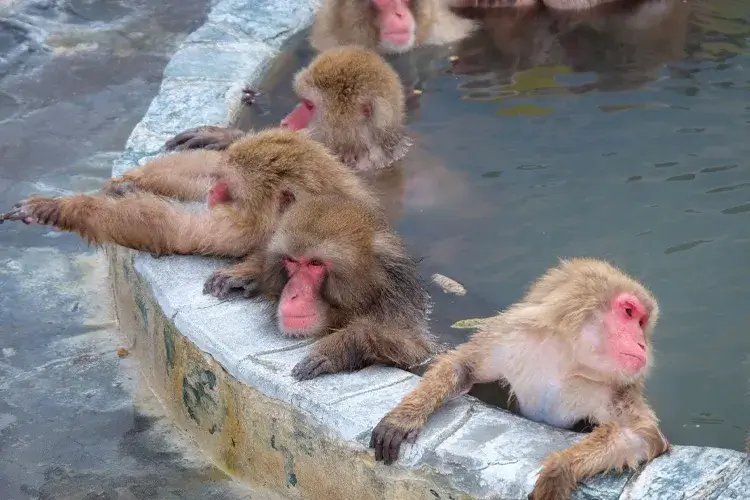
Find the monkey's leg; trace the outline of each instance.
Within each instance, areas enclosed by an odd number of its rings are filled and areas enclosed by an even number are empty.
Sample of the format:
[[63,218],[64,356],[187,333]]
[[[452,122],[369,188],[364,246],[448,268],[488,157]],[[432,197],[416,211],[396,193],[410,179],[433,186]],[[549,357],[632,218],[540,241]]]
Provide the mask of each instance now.
[[36,221],[44,225],[50,225],[62,230],[75,232],[90,243],[98,245],[110,243],[158,255],[171,254],[196,254],[226,256],[241,256],[248,252],[248,236],[239,229],[227,226],[226,221],[210,215],[196,216],[179,209],[158,196],[146,194],[117,199],[79,194],[70,197],[54,198],[34,196],[17,204],[12,210],[0,218],[6,220]]
[[264,256],[260,251],[247,256],[245,260],[233,266],[215,271],[209,279],[205,282],[203,293],[212,295],[218,298],[225,298],[235,289],[242,289],[245,297],[251,297],[257,289],[256,279],[261,274]]
[[637,418],[625,423],[610,422],[601,425],[575,445],[560,452],[550,454],[544,462],[533,491],[529,496],[529,500],[568,500],[579,481],[613,469],[620,472],[626,467],[637,469],[641,463],[650,461],[669,450],[669,444],[660,431],[655,421]]
[[382,322],[378,323],[367,319],[358,319],[351,324],[320,339],[313,347],[313,352],[293,368],[293,375],[299,380],[308,380],[325,373],[335,373],[343,371],[354,371],[376,363],[407,368],[423,361],[436,350],[435,344],[428,339],[402,329],[382,327]]
[[214,151],[196,150],[182,152],[163,156],[150,161],[144,165],[127,171],[121,177],[109,180],[103,188],[103,192],[111,196],[123,196],[140,190],[185,201],[196,201],[205,200],[211,186],[221,172],[221,154]]
[[247,133],[237,128],[213,126],[202,126],[183,131],[165,143],[165,148],[167,151],[176,150],[178,151],[196,149],[213,150],[219,151],[228,148],[232,143],[246,135]]

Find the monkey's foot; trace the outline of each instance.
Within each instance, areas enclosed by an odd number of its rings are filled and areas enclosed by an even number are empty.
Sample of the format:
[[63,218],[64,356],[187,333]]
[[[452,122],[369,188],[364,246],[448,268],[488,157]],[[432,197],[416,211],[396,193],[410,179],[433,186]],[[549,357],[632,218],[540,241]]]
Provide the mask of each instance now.
[[21,221],[26,225],[36,222],[43,225],[57,225],[60,216],[61,208],[60,200],[52,198],[33,196],[14,205],[10,211],[0,215],[0,223],[7,221]]
[[300,381],[312,379],[324,373],[334,373],[333,367],[329,359],[325,356],[317,354],[311,354],[295,365],[292,371],[292,376]]
[[205,282],[203,292],[205,294],[209,294],[218,298],[226,298],[233,290],[243,290],[242,295],[247,298],[251,297],[257,289],[257,283],[253,277],[239,277],[230,275],[220,270],[213,273],[211,277]]
[[111,179],[102,187],[102,193],[109,197],[120,198],[139,191],[138,187],[130,180],[123,177]]
[[185,130],[166,142],[164,148],[168,151],[178,151],[192,149],[225,150],[230,145],[245,134],[243,131],[236,128],[213,126],[203,126]]
[[545,461],[532,492],[528,495],[528,500],[569,500],[572,493],[576,486],[576,481],[569,466],[557,457],[553,455]]
[[419,435],[419,429],[406,430],[387,421],[387,417],[384,417],[374,429],[371,436],[370,447],[375,449],[375,461],[383,461],[385,465],[390,465],[398,459],[400,448],[403,441],[413,445]]
[[241,101],[243,105],[250,106],[255,103],[256,99],[261,95],[261,92],[251,88],[248,86],[243,88],[242,93]]

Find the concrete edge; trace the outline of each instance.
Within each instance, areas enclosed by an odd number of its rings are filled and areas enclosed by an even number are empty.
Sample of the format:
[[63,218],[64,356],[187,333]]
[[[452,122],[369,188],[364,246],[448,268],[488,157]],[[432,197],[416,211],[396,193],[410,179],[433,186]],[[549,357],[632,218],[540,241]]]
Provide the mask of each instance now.
[[[415,445],[406,447],[397,466],[376,465],[367,447],[370,431],[380,418],[417,384],[419,377],[396,368],[372,367],[357,373],[331,375],[307,382],[296,382],[289,374],[290,368],[306,354],[310,342],[281,338],[261,304],[245,300],[222,301],[202,295],[202,283],[222,261],[197,257],[169,257],[158,259],[119,248],[108,249],[119,321],[130,337],[145,374],[178,423],[228,472],[257,486],[286,491],[291,497],[336,499],[371,498],[403,499],[524,498],[530,491],[541,462],[548,452],[570,445],[581,436],[523,419],[465,396],[447,404],[433,418]],[[208,124],[228,124],[243,86],[258,79],[286,39],[310,23],[317,0],[221,0],[214,5],[206,23],[188,37],[166,68],[163,83],[142,121],[136,126],[113,170],[114,176],[162,152],[163,141],[185,128]],[[578,489],[575,498],[618,499],[665,498],[750,499],[750,468],[745,454],[729,450],[677,446],[670,455],[659,458],[640,472],[598,477]]]

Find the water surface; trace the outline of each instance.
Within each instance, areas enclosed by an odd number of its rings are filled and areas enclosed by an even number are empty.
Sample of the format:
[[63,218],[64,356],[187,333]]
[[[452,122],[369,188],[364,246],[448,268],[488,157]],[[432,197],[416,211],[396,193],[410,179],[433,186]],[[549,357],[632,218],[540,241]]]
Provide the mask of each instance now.
[[[484,30],[451,50],[428,49],[390,59],[406,83],[424,91],[409,101],[409,126],[423,147],[436,157],[448,174],[437,185],[428,183],[413,196],[440,201],[407,207],[397,226],[414,255],[424,258],[421,268],[424,277],[438,271],[459,281],[469,290],[465,297],[455,297],[431,288],[436,304],[431,326],[450,345],[464,341],[471,332],[449,327],[459,319],[490,316],[518,299],[527,285],[562,256],[605,257],[645,282],[659,298],[663,314],[655,337],[656,365],[648,384],[648,394],[672,443],[740,448],[750,420],[748,385],[750,378],[750,285],[750,99],[750,4],[739,0],[701,1],[649,2],[634,10],[566,19],[537,14],[525,17],[498,11],[483,20]],[[267,98],[241,118],[243,127],[276,124],[295,104],[290,77],[313,56],[302,33],[292,41],[260,85]],[[497,403],[497,391],[482,390],[480,397]]]

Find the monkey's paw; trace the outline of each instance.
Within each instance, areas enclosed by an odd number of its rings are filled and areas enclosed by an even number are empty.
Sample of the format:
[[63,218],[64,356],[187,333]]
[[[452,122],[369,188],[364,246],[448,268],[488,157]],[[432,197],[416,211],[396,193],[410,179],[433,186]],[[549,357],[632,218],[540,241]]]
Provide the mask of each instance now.
[[312,379],[324,373],[333,373],[333,366],[328,358],[319,354],[311,354],[295,365],[292,371],[292,376],[300,381]]
[[243,87],[241,101],[243,105],[250,106],[255,103],[256,99],[261,95],[261,92],[254,89],[248,86],[244,88]]
[[218,298],[226,298],[232,291],[240,289],[244,297],[250,298],[256,290],[257,284],[254,278],[250,277],[235,277],[220,270],[213,273],[204,284],[203,293],[211,295]]
[[552,456],[546,460],[528,500],[569,500],[576,485],[575,479],[569,466],[556,457]]
[[413,444],[419,436],[419,429],[406,430],[388,421],[388,416],[385,416],[373,430],[370,443],[370,448],[375,448],[375,461],[383,461],[385,465],[390,465],[398,459],[401,444],[405,442]]
[[15,204],[10,211],[0,215],[0,223],[7,221],[20,221],[28,225],[34,222],[44,225],[51,225],[56,226],[59,221],[61,210],[61,204],[59,199],[35,196],[34,196]]
[[133,194],[139,191],[138,186],[126,178],[118,178],[114,179],[110,179],[103,187],[101,192],[107,196],[117,198],[124,197],[130,194]]
[[233,128],[214,126],[203,126],[185,130],[166,142],[164,147],[168,151],[177,151],[193,149],[224,150],[235,141],[244,135],[243,131]]

